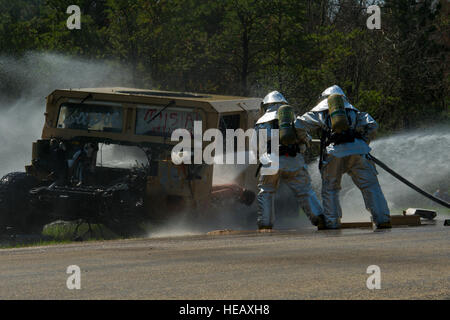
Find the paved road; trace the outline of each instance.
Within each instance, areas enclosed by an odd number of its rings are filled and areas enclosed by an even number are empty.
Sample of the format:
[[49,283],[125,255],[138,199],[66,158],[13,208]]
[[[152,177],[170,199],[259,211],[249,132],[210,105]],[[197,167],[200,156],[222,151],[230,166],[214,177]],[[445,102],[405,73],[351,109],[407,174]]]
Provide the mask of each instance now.
[[[386,232],[375,232],[365,229],[318,232],[312,229],[303,229],[292,231],[277,231],[271,234],[259,234],[251,232],[228,235],[204,235],[168,238],[109,241],[41,247],[0,250],[0,299],[379,299],[413,299],[450,299],[450,229],[440,221],[434,226],[396,228]],[[381,290],[368,290],[365,282],[369,276],[366,272],[368,265],[378,265],[381,270]],[[70,265],[78,265],[81,269],[81,290],[68,290],[66,268]]]

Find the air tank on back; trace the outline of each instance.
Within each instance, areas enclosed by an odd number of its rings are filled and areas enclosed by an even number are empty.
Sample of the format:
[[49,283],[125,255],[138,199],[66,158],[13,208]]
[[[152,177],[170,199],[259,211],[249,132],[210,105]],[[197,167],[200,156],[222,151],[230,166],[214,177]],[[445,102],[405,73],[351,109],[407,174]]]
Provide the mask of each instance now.
[[331,127],[333,132],[337,133],[341,133],[349,129],[349,124],[345,108],[344,99],[343,95],[333,94],[328,97],[328,107],[329,114],[331,121]]

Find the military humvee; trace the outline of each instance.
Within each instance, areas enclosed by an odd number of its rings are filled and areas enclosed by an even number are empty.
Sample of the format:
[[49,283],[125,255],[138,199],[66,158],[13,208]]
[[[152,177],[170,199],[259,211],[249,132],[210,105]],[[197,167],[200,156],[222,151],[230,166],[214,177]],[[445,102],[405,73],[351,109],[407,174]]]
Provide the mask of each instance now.
[[[124,88],[96,88],[91,89],[78,89],[56,90],[47,97],[45,120],[41,139],[33,143],[31,164],[25,167],[25,172],[15,172],[5,175],[0,181],[0,230],[11,227],[21,231],[39,231],[46,224],[57,219],[68,220],[82,220],[92,223],[102,223],[120,235],[129,235],[141,232],[141,226],[143,221],[160,221],[178,212],[184,211],[194,214],[212,214],[225,200],[250,205],[256,196],[251,190],[255,188],[254,176],[256,164],[245,170],[231,183],[213,185],[214,165],[183,164],[175,165],[171,160],[171,149],[179,142],[171,141],[171,133],[178,128],[184,128],[192,132],[194,121],[202,121],[202,131],[215,127],[221,130],[254,127],[262,99]],[[107,161],[107,154],[112,158],[116,155],[119,159]]]

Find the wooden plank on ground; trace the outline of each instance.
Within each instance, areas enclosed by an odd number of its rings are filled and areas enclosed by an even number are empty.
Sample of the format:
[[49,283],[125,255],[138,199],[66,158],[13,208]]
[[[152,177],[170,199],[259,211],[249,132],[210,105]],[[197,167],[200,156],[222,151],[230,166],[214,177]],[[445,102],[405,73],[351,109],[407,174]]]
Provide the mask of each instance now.
[[344,222],[342,223],[341,224],[341,228],[345,229],[352,228],[372,228],[372,222]]
[[406,225],[411,226],[416,226],[421,225],[420,216],[416,215],[406,215],[408,216],[400,215],[391,215],[391,222],[392,226]]
[[214,236],[219,235],[243,235],[259,233],[272,233],[295,232],[298,230],[292,229],[264,229],[260,231],[256,230],[240,230],[225,229],[221,230],[215,230],[205,233],[208,235]]

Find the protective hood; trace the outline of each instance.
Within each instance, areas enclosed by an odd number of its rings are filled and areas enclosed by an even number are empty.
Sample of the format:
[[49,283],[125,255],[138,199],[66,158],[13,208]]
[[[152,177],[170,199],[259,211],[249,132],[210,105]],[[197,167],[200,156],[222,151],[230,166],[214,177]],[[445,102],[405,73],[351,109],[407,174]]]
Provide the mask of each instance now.
[[337,85],[333,85],[322,92],[321,96],[322,100],[310,111],[316,112],[325,111],[323,110],[328,110],[328,101],[327,97],[333,94],[338,94],[343,96],[344,98],[344,105],[346,109],[352,109],[358,111],[353,105],[349,103],[347,98],[345,94],[342,89],[338,86]]
[[[311,110],[311,111],[316,112],[325,111],[323,110],[328,110],[328,99],[324,99]],[[346,97],[344,97],[344,105],[346,109],[352,109],[358,111],[358,109],[353,106],[353,105],[349,103]]]
[[270,105],[263,116],[259,118],[256,124],[259,124],[272,121],[276,119],[277,119],[277,112],[281,104],[273,104],[275,105]]
[[326,89],[322,92],[321,97],[325,97],[329,96],[333,94],[336,94],[343,95],[345,98],[346,96],[344,92],[339,86],[335,85],[332,86]]

